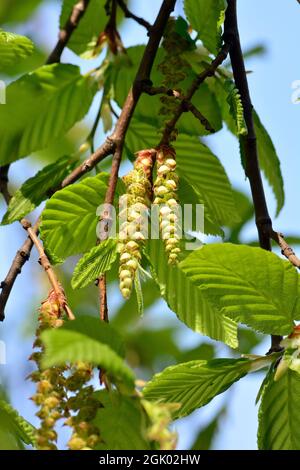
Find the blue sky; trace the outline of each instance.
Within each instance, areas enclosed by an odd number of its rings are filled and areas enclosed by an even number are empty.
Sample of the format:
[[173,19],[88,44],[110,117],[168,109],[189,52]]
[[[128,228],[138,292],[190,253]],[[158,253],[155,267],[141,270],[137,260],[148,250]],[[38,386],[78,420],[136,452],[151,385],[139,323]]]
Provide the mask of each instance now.
[[[239,0],[239,18],[241,39],[244,49],[262,42],[267,47],[267,54],[261,58],[255,57],[247,62],[248,76],[253,103],[266,127],[271,135],[281,161],[282,171],[285,182],[286,204],[278,218],[274,222],[274,227],[284,233],[299,234],[299,186],[300,160],[298,156],[299,124],[300,105],[291,104],[292,82],[300,79],[299,33],[300,7],[296,0],[254,0],[250,1]],[[31,340],[20,340],[20,326],[24,312],[35,304],[39,305],[41,293],[36,287],[39,270],[37,263],[27,263],[21,276],[18,280],[14,291],[15,297],[7,306],[7,319],[1,327],[0,335],[6,339],[8,366],[0,366],[1,376],[7,379],[12,395],[13,404],[31,421],[34,409],[28,399],[33,388],[28,384],[24,385],[24,378],[28,372],[26,363],[31,347]],[[222,430],[215,443],[215,449],[256,449],[257,409],[254,404],[255,398],[261,379],[261,375],[253,375],[244,379],[233,387],[229,413],[222,423]],[[239,154],[237,141],[225,130],[207,140],[224,165],[233,184],[248,191],[248,183],[239,164]],[[47,45],[56,43],[59,3],[48,2],[46,6],[39,10],[33,26],[24,26],[23,32],[31,31]],[[23,230],[15,225],[0,229],[1,263],[0,270],[2,279],[10,265],[12,257],[24,238]],[[178,446],[183,449],[191,442],[190,426],[200,428],[222,404],[225,397],[221,396],[189,418],[176,425],[181,435]],[[122,31],[122,36],[126,46],[145,42],[146,38],[143,28],[128,20]],[[160,4],[160,0],[132,1],[132,8],[137,14],[145,16],[149,21],[153,20]],[[12,174],[19,182],[31,175],[24,159],[17,164]],[[80,64],[84,70],[92,65],[79,60],[71,52],[65,51],[63,60]],[[196,336],[184,329],[180,339],[184,344],[189,345],[196,340]],[[252,221],[244,232],[244,240],[256,238],[256,230]],[[271,189],[266,184],[266,189],[271,215],[275,214],[275,203]],[[267,342],[261,346],[259,352],[264,353],[268,347]],[[181,13],[180,1],[176,13]],[[151,315],[158,316],[157,310]],[[44,291],[47,287],[45,282]]]

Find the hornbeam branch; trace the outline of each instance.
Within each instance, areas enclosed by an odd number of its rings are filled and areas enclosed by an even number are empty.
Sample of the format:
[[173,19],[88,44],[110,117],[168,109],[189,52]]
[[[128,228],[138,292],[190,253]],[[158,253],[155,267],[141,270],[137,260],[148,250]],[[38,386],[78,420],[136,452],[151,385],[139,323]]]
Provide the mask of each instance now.
[[[247,128],[247,135],[242,137],[242,144],[244,148],[246,168],[246,175],[249,179],[254,207],[257,229],[261,248],[271,251],[271,235],[273,231],[272,226],[272,221],[269,214],[261,175],[260,171],[255,130],[253,118],[253,108],[250,95],[245,67],[238,29],[236,0],[228,0],[228,7],[226,11],[226,15],[224,27],[224,41],[232,44],[229,51],[235,83],[240,94],[244,112],[244,117]],[[272,339],[270,352],[274,352],[281,349],[280,344],[282,337],[273,334]]]

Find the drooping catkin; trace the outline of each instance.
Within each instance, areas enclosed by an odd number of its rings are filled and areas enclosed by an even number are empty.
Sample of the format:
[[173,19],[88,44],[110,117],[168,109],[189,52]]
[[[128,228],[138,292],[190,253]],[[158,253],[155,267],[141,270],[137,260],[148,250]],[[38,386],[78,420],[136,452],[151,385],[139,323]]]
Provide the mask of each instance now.
[[72,428],[73,432],[68,444],[69,450],[92,450],[98,443],[100,439],[100,433],[98,428],[91,423],[96,416],[100,404],[94,395],[94,387],[88,384],[92,377],[93,373],[93,368],[91,365],[81,361],[77,361],[71,368],[70,374],[66,380],[66,389],[70,392],[76,394],[69,397],[66,404],[67,409],[71,411],[72,415],[67,419],[66,424]]
[[161,235],[164,242],[169,264],[176,264],[178,260],[178,255],[180,252],[179,242],[180,238],[180,219],[179,221],[180,207],[178,201],[177,193],[178,177],[176,173],[176,156],[174,148],[170,146],[162,146],[157,149],[157,177],[154,184],[154,196],[155,194],[154,204],[159,205],[159,219]]
[[57,294],[52,290],[49,294],[47,299],[42,304],[39,311],[38,325],[34,347],[40,349],[32,354],[30,358],[37,364],[37,370],[30,375],[31,380],[36,383],[36,393],[32,396],[32,400],[40,408],[36,414],[40,419],[40,426],[37,430],[36,435],[36,445],[39,450],[57,450],[56,446],[57,434],[54,428],[57,421],[65,415],[65,406],[66,398],[64,373],[67,368],[63,366],[57,367],[52,367],[48,369],[42,370],[40,364],[44,348],[41,341],[40,336],[43,331],[48,328],[57,328],[63,325],[61,304]]
[[141,248],[147,236],[148,224],[148,211],[150,204],[152,187],[151,186],[151,176],[155,151],[151,149],[137,152],[137,156],[135,161],[133,170],[124,177],[123,180],[126,186],[126,194],[122,195],[119,202],[120,210],[119,216],[120,220],[119,242],[120,260],[119,272],[120,284],[120,289],[124,298],[128,299],[131,293],[136,272],[138,268],[141,258]]

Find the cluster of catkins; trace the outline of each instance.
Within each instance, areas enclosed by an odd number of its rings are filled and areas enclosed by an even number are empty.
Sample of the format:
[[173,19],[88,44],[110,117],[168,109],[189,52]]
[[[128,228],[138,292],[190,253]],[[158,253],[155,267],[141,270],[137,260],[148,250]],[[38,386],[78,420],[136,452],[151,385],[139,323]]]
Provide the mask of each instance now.
[[37,415],[40,419],[40,426],[37,430],[36,441],[36,445],[39,450],[57,450],[56,446],[57,434],[54,428],[57,421],[64,416],[64,406],[66,398],[65,381],[64,373],[67,367],[53,367],[43,370],[40,365],[41,358],[43,353],[43,346],[40,338],[41,332],[48,328],[59,328],[63,323],[61,316],[61,307],[55,291],[51,291],[46,301],[43,302],[39,311],[38,326],[34,346],[40,350],[35,352],[29,357],[37,364],[37,370],[30,375],[31,380],[36,383],[37,390],[32,399],[39,408]]
[[154,183],[154,204],[159,205],[159,219],[161,236],[164,242],[169,264],[176,264],[178,260],[180,238],[179,204],[177,195],[178,179],[176,172],[175,150],[169,146],[161,146],[157,151],[157,177]]
[[120,289],[124,298],[129,298],[132,290],[133,284],[141,258],[141,249],[147,237],[148,223],[148,210],[150,205],[152,188],[151,183],[151,177],[155,151],[152,149],[138,152],[134,165],[134,169],[123,178],[126,188],[126,194],[122,195],[119,202],[120,210],[119,218],[120,220],[119,243],[120,259],[119,273],[120,283]]
[[[170,146],[163,145],[156,150],[151,149],[138,152],[132,171],[123,178],[126,188],[126,193],[121,196],[119,204],[120,208],[120,222],[119,241],[120,263],[119,267],[120,289],[124,298],[129,298],[131,293],[138,267],[141,260],[141,252],[148,234],[148,213],[153,191],[154,193],[154,204],[159,206],[159,223],[161,235],[164,242],[169,264],[176,264],[180,250],[179,243],[180,238],[179,205],[177,195],[178,177],[176,173],[176,167],[175,150]],[[152,171],[155,156],[157,164],[157,176],[152,189]]]
[[98,401],[94,397],[94,390],[92,386],[87,385],[92,376],[92,368],[88,363],[77,362],[70,367],[66,366],[52,367],[45,369],[41,368],[41,360],[44,349],[40,336],[43,331],[48,328],[57,328],[62,326],[64,322],[62,318],[63,311],[60,299],[55,292],[51,291],[48,296],[47,300],[43,302],[40,308],[34,347],[40,349],[32,354],[31,359],[37,364],[37,370],[30,375],[31,380],[36,383],[36,391],[32,399],[39,409],[37,415],[40,420],[40,426],[36,432],[35,441],[38,450],[57,450],[57,434],[55,430],[55,425],[59,419],[66,419],[65,424],[69,425],[73,430],[72,436],[68,443],[69,450],[92,450],[99,440],[99,431],[90,422],[95,418],[99,405]]

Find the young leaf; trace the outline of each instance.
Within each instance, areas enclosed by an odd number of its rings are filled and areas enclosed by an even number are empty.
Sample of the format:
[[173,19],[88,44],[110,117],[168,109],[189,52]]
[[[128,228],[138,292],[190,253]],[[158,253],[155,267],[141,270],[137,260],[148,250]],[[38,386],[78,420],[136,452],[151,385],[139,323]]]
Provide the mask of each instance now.
[[144,305],[142,288],[139,271],[136,271],[134,280],[134,284],[137,302],[138,309],[139,315],[143,315],[144,311]]
[[117,240],[113,239],[108,239],[94,247],[79,260],[74,270],[72,280],[72,285],[73,289],[82,288],[92,283],[108,270],[109,271],[117,256]]
[[146,433],[145,416],[137,397],[127,397],[115,392],[110,394],[105,391],[101,391],[96,393],[102,406],[98,411],[96,417],[93,422],[101,431],[101,443],[97,445],[96,450],[144,450],[149,449],[149,443],[145,440]]
[[[90,0],[89,4],[83,17],[68,42],[68,48],[77,54],[82,56],[84,58],[92,58],[98,55],[95,50],[100,33],[103,32],[107,23],[108,19],[105,12],[105,0]],[[79,1],[77,0],[63,0],[62,9],[60,19],[60,29],[64,28],[65,24],[69,17],[75,4]]]
[[258,114],[254,111],[253,118],[254,116],[254,122],[257,139],[258,152],[260,165],[268,181],[272,188],[277,201],[277,208],[276,215],[278,215],[284,204],[285,197],[284,192],[284,185],[280,166],[280,162],[273,143],[267,131],[261,122]]
[[158,284],[160,288],[161,294],[168,304],[170,308],[178,317],[182,321],[191,329],[217,340],[222,341],[234,348],[238,346],[237,337],[237,327],[236,323],[228,318],[219,311],[214,310],[203,295],[201,290],[197,288],[180,268],[180,266],[175,266],[170,268],[167,262],[163,244],[160,240],[150,240],[148,246],[148,255],[153,269],[154,279]]
[[34,438],[34,427],[27,421],[21,416],[19,414],[11,405],[4,400],[0,399],[0,410],[1,422],[5,421],[13,433],[26,444],[34,444],[35,439]]
[[33,177],[28,179],[13,196],[9,204],[7,211],[2,220],[2,225],[13,223],[14,221],[19,220],[32,211],[44,200],[48,197],[51,190],[56,190],[59,185],[66,175],[75,167],[77,162],[66,156],[61,158],[54,163],[48,165],[41,170]]
[[244,111],[239,92],[232,81],[230,80],[224,83],[228,91],[227,101],[229,105],[231,113],[236,125],[236,131],[237,135],[247,135],[247,130],[244,118]]
[[288,262],[283,260],[273,253],[257,248],[227,243],[225,244],[211,244],[191,253],[179,266],[194,285],[200,288],[202,294],[214,309],[238,322],[244,323],[253,328],[265,333],[282,335],[289,334],[293,327],[293,320],[300,317],[299,290],[299,276],[295,268]]
[[208,403],[217,395],[227,390],[230,386],[248,373],[250,367],[251,361],[244,359],[214,359],[210,361],[205,361],[197,360],[180,364],[166,368],[163,372],[156,374],[143,390],[143,394],[147,400],[160,401],[171,403],[180,403],[181,407],[175,412],[175,419],[180,418],[189,414]]
[[29,56],[33,53],[34,46],[31,40],[26,37],[4,31],[0,28],[0,72],[5,72],[6,67],[25,58]]
[[274,373],[270,374],[263,388],[261,403],[259,411],[258,446],[260,450],[300,450],[300,416],[299,412],[300,402],[300,375],[296,372],[288,370],[279,381],[274,382]]
[[54,366],[61,365],[68,362],[84,361],[105,369],[106,373],[110,375],[117,382],[121,381],[127,386],[131,388],[134,386],[134,374],[116,352],[107,345],[76,331],[69,331],[65,329],[45,330],[41,336],[43,342],[45,347],[45,353],[42,360],[42,368],[48,368]]
[[37,150],[45,148],[51,142],[65,133],[78,121],[84,117],[90,107],[93,97],[97,90],[97,85],[90,76],[81,76],[79,67],[66,64],[45,65],[32,73],[25,75],[14,82],[7,87],[6,98],[7,104],[0,107],[0,119],[1,123],[0,134],[0,165],[8,164]]
[[98,206],[103,203],[107,187],[108,175],[104,173],[101,173],[94,177],[89,177],[77,184],[65,188],[56,192],[48,202],[42,214],[41,221],[40,231],[46,250],[50,257],[65,259],[69,256],[88,251],[90,248],[95,246],[97,238],[96,231],[98,220],[96,213]]
[[194,30],[196,30],[205,47],[211,52],[216,55],[220,47],[221,41],[221,26],[224,19],[225,5],[225,0],[199,0],[196,2],[193,0],[185,0],[184,4],[184,8],[187,18]]

